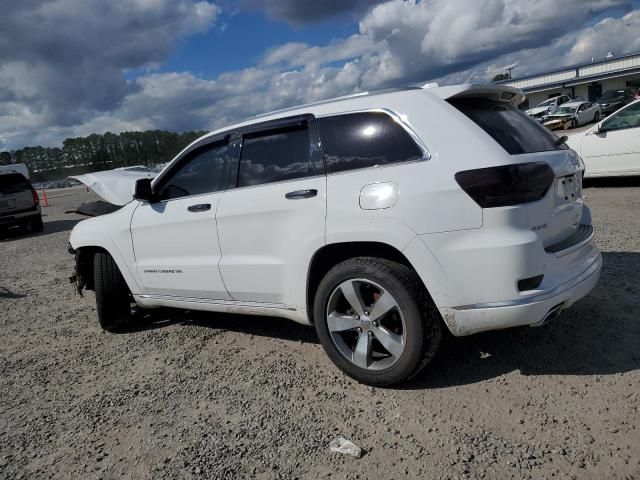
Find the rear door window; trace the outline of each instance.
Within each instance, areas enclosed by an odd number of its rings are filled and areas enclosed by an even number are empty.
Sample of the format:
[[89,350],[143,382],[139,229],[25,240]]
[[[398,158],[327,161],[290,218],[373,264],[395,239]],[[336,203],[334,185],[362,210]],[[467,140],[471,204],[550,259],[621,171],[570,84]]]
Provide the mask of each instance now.
[[28,189],[30,189],[30,184],[23,175],[16,173],[10,173],[8,174],[0,174],[0,192],[4,194],[9,194],[18,193]]
[[253,133],[243,135],[243,143],[239,169],[237,187],[244,187],[284,181],[307,177],[313,175],[314,171],[311,162],[311,153],[310,134],[308,125],[305,123]]
[[452,99],[448,102],[463,113],[487,133],[510,154],[514,155],[566,149],[568,148],[565,144],[557,145],[558,137],[552,132],[530,117],[511,106],[506,104],[483,99]]
[[424,153],[405,129],[389,115],[383,112],[358,112],[319,118],[318,125],[327,173],[332,173],[350,170],[406,162],[423,158]]

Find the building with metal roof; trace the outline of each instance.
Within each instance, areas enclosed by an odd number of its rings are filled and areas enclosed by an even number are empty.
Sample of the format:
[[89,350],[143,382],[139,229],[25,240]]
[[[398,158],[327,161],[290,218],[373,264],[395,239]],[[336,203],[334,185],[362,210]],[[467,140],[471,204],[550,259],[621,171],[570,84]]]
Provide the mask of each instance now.
[[633,88],[640,89],[640,51],[629,54],[618,56],[609,54],[606,58],[560,68],[527,76],[502,80],[495,83],[516,87],[524,91],[531,107],[535,106],[549,98],[564,94],[568,94],[574,97],[581,96],[590,101],[597,100],[606,90],[617,90],[625,88]]

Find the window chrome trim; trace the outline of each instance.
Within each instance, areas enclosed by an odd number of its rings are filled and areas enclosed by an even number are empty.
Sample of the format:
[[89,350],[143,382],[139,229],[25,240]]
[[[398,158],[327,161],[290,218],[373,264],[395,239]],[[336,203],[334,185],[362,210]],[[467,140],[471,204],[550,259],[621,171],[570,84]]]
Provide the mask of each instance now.
[[[361,109],[338,112],[334,112],[315,116],[316,119],[327,118],[359,113],[382,113],[388,116],[402,127],[406,131],[423,153],[423,157],[414,161],[428,161],[432,157],[431,152],[414,130],[411,124],[395,111],[388,108],[371,108],[367,109]],[[384,166],[398,165],[404,163],[412,163],[410,162],[395,162]],[[383,166],[376,166],[372,167],[364,167],[361,169],[372,168],[378,168]],[[326,172],[329,176],[335,173],[345,173],[343,172],[334,172],[330,173]],[[320,148],[322,140],[321,135],[320,136]],[[356,168],[349,171],[356,170],[360,170],[360,168]]]
[[[211,136],[203,138],[192,146],[189,150],[181,153],[180,158],[174,158],[167,167],[173,167],[172,163],[177,163],[192,151],[205,145],[223,140],[229,135],[229,143],[233,141],[233,135],[238,134],[241,138],[244,133],[259,131],[261,125],[265,126],[282,122],[285,127],[287,122],[303,117],[308,117],[313,124],[318,119],[358,113],[384,113],[401,126],[409,135],[424,154],[421,158],[409,161],[370,166],[330,173],[325,171],[310,176],[240,187],[227,188],[215,192],[203,193],[195,196],[204,195],[219,194],[236,190],[250,189],[312,179],[337,175],[351,174],[358,171],[396,167],[431,160],[432,156],[430,151],[407,120],[402,119],[401,115],[393,110],[386,108],[369,108],[335,112],[319,115],[308,113],[301,114],[270,120],[252,123],[236,129],[229,129]],[[171,199],[160,200],[163,203],[193,197],[193,195]],[[169,173],[169,168],[165,168],[164,174],[153,179],[154,184]],[[322,144],[321,135],[317,132],[316,139],[321,150]],[[263,120],[259,117],[253,117],[257,120]]]

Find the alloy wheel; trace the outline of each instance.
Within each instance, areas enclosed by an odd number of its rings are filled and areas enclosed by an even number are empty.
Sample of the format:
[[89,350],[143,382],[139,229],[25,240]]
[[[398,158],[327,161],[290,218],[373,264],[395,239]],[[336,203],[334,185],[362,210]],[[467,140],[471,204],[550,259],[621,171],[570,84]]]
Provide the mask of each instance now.
[[338,285],[329,296],[326,319],[329,332],[333,343],[345,358],[358,367],[369,370],[380,370],[388,368],[395,364],[403,354],[406,343],[406,324],[398,303],[391,293],[376,283],[366,279],[349,279]]

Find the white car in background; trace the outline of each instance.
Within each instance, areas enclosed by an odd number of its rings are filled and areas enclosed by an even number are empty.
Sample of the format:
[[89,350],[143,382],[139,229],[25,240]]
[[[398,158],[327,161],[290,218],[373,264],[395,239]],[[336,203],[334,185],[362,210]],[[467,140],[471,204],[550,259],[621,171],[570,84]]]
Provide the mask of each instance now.
[[573,101],[564,104],[551,110],[548,114],[542,117],[542,123],[548,128],[552,130],[559,129],[572,129],[593,122],[599,121],[601,117],[601,109],[599,104],[590,102],[580,101]]
[[629,104],[586,131],[569,136],[567,144],[581,156],[585,164],[585,177],[624,176],[640,175],[640,100]]
[[526,110],[526,114],[536,119],[541,119],[544,115],[548,113],[556,107],[557,107],[572,100],[568,95],[561,95],[556,97],[551,98],[542,102],[536,107]]
[[277,316],[314,326],[326,353],[341,370],[359,381],[373,385],[391,385],[417,374],[435,355],[445,329],[458,336],[508,327],[545,324],[596,286],[602,263],[589,213],[582,199],[583,162],[557,136],[515,108],[524,97],[518,89],[489,85],[458,86],[374,92],[274,112],[204,135],[181,152],[155,179],[139,178],[127,204],[113,213],[77,223],[69,239],[76,264],[75,287],[95,290],[98,320],[105,330],[117,331],[136,320],[131,308],[175,307],[191,310]]

